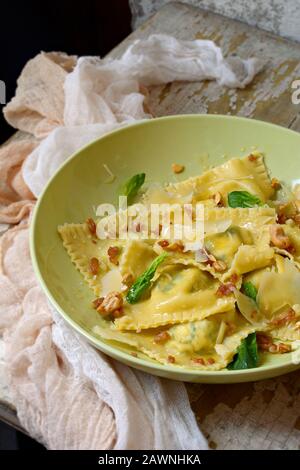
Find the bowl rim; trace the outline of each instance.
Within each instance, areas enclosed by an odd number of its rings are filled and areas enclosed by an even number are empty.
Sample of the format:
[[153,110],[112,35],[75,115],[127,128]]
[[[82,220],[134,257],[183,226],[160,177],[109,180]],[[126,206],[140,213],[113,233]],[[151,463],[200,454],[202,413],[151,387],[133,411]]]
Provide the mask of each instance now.
[[272,128],[277,128],[286,133],[300,136],[298,132],[278,125],[263,121],[244,117],[219,114],[183,114],[179,115],[166,116],[144,120],[123,125],[86,144],[66,159],[57,169],[47,183],[37,200],[33,213],[29,229],[29,243],[31,259],[35,275],[45,294],[52,305],[69,325],[73,327],[77,333],[79,333],[92,345],[109,356],[126,363],[138,369],[147,369],[150,374],[152,369],[155,375],[168,376],[179,380],[196,381],[201,382],[200,378],[207,379],[210,377],[212,384],[215,377],[219,383],[242,382],[265,379],[266,376],[271,377],[278,376],[296,369],[300,368],[300,364],[291,363],[291,353],[286,354],[287,360],[282,364],[261,365],[256,368],[237,370],[229,370],[225,369],[214,371],[191,369],[181,366],[167,365],[155,362],[150,357],[150,360],[132,356],[129,352],[125,352],[88,332],[68,315],[55,299],[48,288],[40,270],[35,243],[35,236],[39,212],[42,201],[50,186],[58,174],[74,159],[84,151],[97,142],[104,139],[109,138],[113,135],[126,132],[128,128],[151,125],[154,121],[166,121],[192,119],[199,120],[199,119],[216,121],[225,119],[229,121],[243,121],[249,124],[265,126]]

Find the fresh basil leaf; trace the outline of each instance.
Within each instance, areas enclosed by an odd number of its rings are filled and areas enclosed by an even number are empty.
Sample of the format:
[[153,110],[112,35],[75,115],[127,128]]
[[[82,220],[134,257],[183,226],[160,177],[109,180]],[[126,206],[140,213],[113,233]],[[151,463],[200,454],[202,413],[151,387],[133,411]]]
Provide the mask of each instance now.
[[248,337],[242,340],[241,344],[238,348],[237,353],[234,357],[233,361],[227,366],[227,369],[232,370],[238,370],[254,368],[258,367],[259,358],[256,338],[256,334],[255,332],[248,335]]
[[249,282],[244,282],[242,285],[242,289],[243,293],[255,301],[256,301],[257,293],[258,293],[257,289],[252,282],[248,281]]
[[249,208],[262,205],[261,201],[257,196],[253,195],[246,191],[233,191],[228,194],[228,205],[233,208],[240,207],[245,208]]
[[163,253],[156,258],[155,258],[148,268],[134,283],[129,290],[126,296],[126,300],[131,304],[138,302],[144,292],[150,287],[151,281],[158,267],[165,259],[168,256],[167,253]]
[[144,183],[145,179],[145,173],[141,173],[135,175],[128,180],[124,185],[121,191],[121,195],[126,196],[127,196],[127,201],[129,205],[137,194],[139,192],[138,191]]

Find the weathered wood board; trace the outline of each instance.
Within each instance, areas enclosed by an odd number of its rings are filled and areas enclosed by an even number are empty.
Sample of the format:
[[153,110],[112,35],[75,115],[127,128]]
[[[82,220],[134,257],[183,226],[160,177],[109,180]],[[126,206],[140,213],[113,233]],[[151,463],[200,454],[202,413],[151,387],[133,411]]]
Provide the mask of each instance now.
[[191,40],[196,38],[213,40],[219,45],[226,56],[237,55],[243,58],[254,56],[264,61],[264,68],[256,77],[251,84],[242,90],[233,90],[218,85],[211,81],[188,83],[179,82],[153,87],[150,91],[150,101],[151,109],[156,116],[193,113],[208,113],[229,114],[256,118],[294,129],[300,130],[299,114],[300,110],[300,105],[293,104],[291,99],[292,93],[291,85],[294,80],[300,77],[300,45],[249,26],[243,23],[233,20],[196,8],[178,3],[172,3],[164,7],[110,53],[109,57],[119,57],[133,39],[144,38],[154,33],[161,33],[170,34],[181,39]]

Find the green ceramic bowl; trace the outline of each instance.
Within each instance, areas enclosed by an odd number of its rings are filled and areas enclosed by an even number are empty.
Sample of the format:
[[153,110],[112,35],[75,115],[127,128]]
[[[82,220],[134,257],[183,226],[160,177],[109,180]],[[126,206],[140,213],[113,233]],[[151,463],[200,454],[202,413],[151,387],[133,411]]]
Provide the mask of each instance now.
[[[136,358],[130,354],[130,349],[116,343],[108,343],[93,333],[93,326],[102,321],[96,311],[89,307],[93,295],[72,264],[57,233],[57,226],[66,222],[81,222],[94,215],[93,208],[103,202],[116,202],[116,197],[120,184],[136,173],[145,172],[149,181],[172,181],[175,177],[171,170],[171,164],[177,162],[185,165],[187,171],[175,178],[180,180],[201,173],[208,165],[218,165],[231,158],[244,156],[255,148],[265,153],[267,165],[275,177],[289,183],[300,176],[300,134],[271,124],[243,118],[212,115],[187,115],[159,118],[126,127],[115,131],[86,146],[70,158],[57,172],[48,184],[36,207],[31,228],[31,252],[35,272],[48,298],[68,323],[85,337],[93,345],[108,355],[128,365],[159,376],[185,381],[209,383],[229,383],[251,381],[273,377],[296,369],[297,365],[292,363],[291,354],[279,355],[263,355],[259,368],[239,371],[221,371],[213,372],[197,371],[172,365],[162,365],[144,356]],[[117,177],[113,183],[107,184],[107,174],[103,167],[105,162]]]

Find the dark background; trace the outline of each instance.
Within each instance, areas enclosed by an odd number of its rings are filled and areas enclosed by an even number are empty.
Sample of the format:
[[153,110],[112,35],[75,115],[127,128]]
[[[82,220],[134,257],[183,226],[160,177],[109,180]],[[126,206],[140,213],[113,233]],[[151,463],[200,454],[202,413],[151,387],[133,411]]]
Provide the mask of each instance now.
[[[70,54],[103,56],[126,37],[131,31],[131,15],[127,0],[86,0],[79,2],[67,0],[37,1],[24,1],[18,2],[3,0],[1,6],[0,47],[1,47],[0,78],[6,85],[6,102],[8,103],[15,93],[17,79],[27,61],[41,51],[62,51]],[[0,450],[41,448],[41,446],[22,434],[0,422]],[[5,121],[2,114],[2,104],[1,108],[0,125],[0,145],[15,132]]]
[[[131,31],[131,14],[127,0],[86,0],[78,2],[69,0],[35,1],[22,1],[18,2],[3,0],[1,6],[0,47],[1,47],[0,78],[6,85],[6,102],[8,103],[15,93],[17,79],[23,67],[29,59],[33,57],[41,51],[62,51],[69,54],[82,55],[92,55],[103,56],[126,37]],[[0,128],[0,145],[15,131],[4,121],[2,114],[2,105],[1,109]]]

